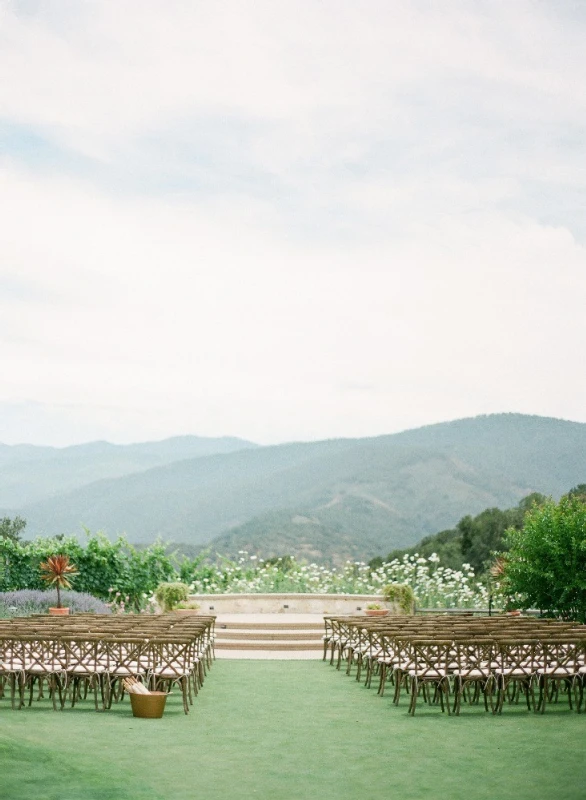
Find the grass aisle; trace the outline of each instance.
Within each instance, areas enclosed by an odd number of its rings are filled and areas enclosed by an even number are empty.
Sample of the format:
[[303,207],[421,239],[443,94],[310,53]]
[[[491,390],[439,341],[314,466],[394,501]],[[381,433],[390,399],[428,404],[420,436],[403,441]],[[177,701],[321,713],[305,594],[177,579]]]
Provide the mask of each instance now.
[[266,800],[356,800],[394,799],[401,800],[509,800],[579,800],[586,795],[586,718],[552,706],[542,718],[516,708],[506,708],[500,719],[466,708],[459,719],[446,717],[436,708],[421,707],[414,718],[407,717],[405,701],[397,710],[389,697],[382,698],[321,662],[220,661],[215,664],[189,718],[183,715],[177,694],[171,696],[165,716],[161,721],[134,720],[127,703],[104,714],[96,714],[89,700],[72,710],[54,714],[46,700],[20,712],[12,712],[6,699],[0,702],[0,798],[7,800],[183,800],[200,797],[238,800],[254,796]]

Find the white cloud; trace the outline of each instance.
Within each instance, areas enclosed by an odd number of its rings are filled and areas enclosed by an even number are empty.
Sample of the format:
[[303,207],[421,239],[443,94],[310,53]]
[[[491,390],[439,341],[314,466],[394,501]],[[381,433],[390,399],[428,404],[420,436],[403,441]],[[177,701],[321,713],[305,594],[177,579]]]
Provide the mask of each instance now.
[[0,229],[0,403],[7,404],[0,442],[41,435],[29,420],[46,404],[46,441],[66,442],[69,417],[73,439],[101,435],[121,440],[186,432],[241,435],[261,441],[381,433],[431,421],[509,409],[585,420],[585,387],[575,356],[584,346],[585,259],[582,218],[570,199],[585,193],[581,145],[586,116],[582,19],[572,21],[543,4],[444,4],[434,10],[421,3],[186,3],[104,2],[4,4],[0,28],[0,129],[13,133],[0,166],[2,221]]

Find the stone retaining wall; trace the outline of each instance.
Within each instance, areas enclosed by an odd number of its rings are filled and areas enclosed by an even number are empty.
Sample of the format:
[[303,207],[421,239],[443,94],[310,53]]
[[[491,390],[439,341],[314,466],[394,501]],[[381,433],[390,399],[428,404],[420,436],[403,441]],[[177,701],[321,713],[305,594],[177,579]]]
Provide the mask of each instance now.
[[390,603],[385,604],[379,595],[308,594],[304,593],[278,594],[195,594],[190,596],[190,600],[199,604],[203,613],[228,614],[237,613],[252,614],[256,613],[335,614],[354,614],[364,610],[368,603],[378,603],[387,608],[393,613],[402,613],[397,604]]

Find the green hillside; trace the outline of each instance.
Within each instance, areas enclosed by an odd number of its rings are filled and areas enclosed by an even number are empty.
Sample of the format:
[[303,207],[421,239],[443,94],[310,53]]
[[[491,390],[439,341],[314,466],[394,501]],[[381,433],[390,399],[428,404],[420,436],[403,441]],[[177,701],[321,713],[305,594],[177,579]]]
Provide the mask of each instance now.
[[409,547],[424,536],[453,527],[464,514],[476,514],[489,507],[511,508],[532,491],[560,496],[568,487],[583,482],[586,471],[586,424],[512,414],[478,417],[370,439],[348,439],[258,448],[182,461],[118,478],[95,482],[70,492],[32,504],[5,504],[28,519],[27,533],[79,532],[81,524],[113,534],[125,531],[133,542],[147,542],[158,536],[189,545],[210,545],[220,552],[236,552],[242,548],[267,556],[285,553],[318,559],[369,558],[402,547]]
[[231,437],[211,438],[184,436],[159,441],[125,445],[116,445],[102,441],[62,448],[23,445],[9,446],[0,444],[0,508],[15,509],[77,488],[102,479],[116,478],[186,459],[256,447],[253,443]]

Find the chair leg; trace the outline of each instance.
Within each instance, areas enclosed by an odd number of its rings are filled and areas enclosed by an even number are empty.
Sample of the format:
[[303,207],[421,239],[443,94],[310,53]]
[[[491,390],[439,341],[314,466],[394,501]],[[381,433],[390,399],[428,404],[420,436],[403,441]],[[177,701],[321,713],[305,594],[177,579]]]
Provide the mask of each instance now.
[[351,647],[350,646],[347,650],[346,655],[346,674],[349,675],[351,671],[351,669],[353,658],[353,651]]
[[408,713],[412,716],[414,716],[417,699],[419,690],[418,681],[417,677],[413,677],[411,684],[411,695],[409,708]]
[[439,700],[441,708],[442,713],[446,712],[445,711],[444,702],[444,694],[441,682],[439,682],[435,687],[435,694],[439,696]]
[[572,690],[574,697],[574,701],[576,713],[580,714],[582,707],[583,693],[582,680],[581,675],[577,674],[572,677]]
[[180,679],[180,683],[182,691],[183,701],[183,705],[185,714],[189,714],[189,708],[187,694],[187,679],[185,676]]
[[453,712],[456,716],[460,714],[461,702],[461,698],[464,688],[463,679],[457,675],[454,679],[454,697]]
[[502,705],[504,701],[504,693],[505,689],[504,682],[504,676],[499,675],[496,680],[495,688],[496,692],[496,696],[493,703],[493,695],[491,695],[491,703],[492,713],[496,715],[502,713]]
[[450,683],[449,678],[446,677],[444,680],[444,688],[443,690],[445,694],[445,704],[448,716],[452,715],[451,714],[450,695]]
[[403,683],[403,672],[401,669],[397,669],[394,674],[395,684],[395,688],[393,700],[394,704],[398,706],[400,699],[401,690]]
[[384,691],[386,679],[387,666],[385,662],[381,662],[380,667],[379,684],[378,693],[380,696],[384,696]]
[[545,707],[548,699],[547,695],[548,689],[548,684],[547,675],[542,675],[541,677],[539,689],[539,698],[540,702],[538,707],[539,709],[539,713],[541,714],[545,713]]
[[80,679],[78,677],[74,677],[72,682],[71,701],[71,707],[74,707],[77,699],[79,699],[79,683]]
[[23,708],[25,705],[24,697],[26,682],[26,675],[23,670],[19,675],[19,682],[18,680],[19,688],[19,708]]
[[373,667],[372,658],[369,658],[366,664],[366,668],[365,687],[370,689],[371,685],[372,675],[373,671]]

